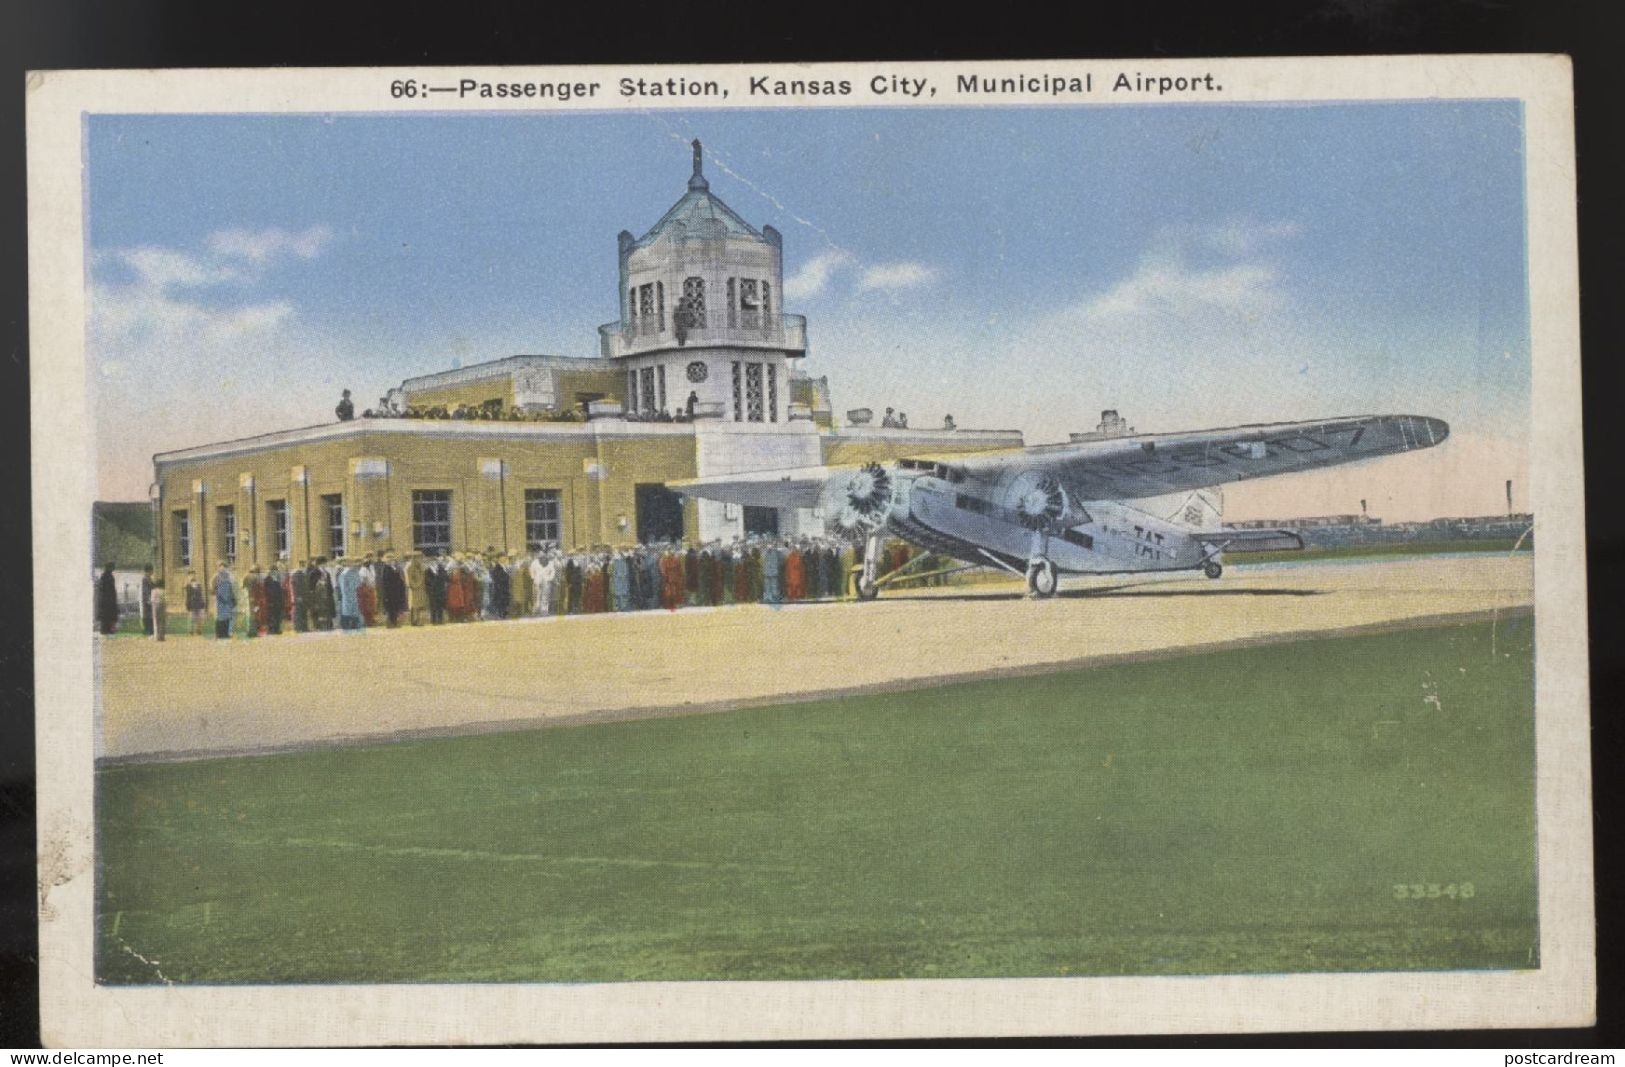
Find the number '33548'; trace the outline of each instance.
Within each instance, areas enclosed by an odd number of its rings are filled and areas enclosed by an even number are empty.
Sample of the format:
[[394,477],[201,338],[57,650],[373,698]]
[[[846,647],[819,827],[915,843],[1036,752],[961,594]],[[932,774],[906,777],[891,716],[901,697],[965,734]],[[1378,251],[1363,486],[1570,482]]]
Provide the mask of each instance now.
[[1447,899],[1472,899],[1476,894],[1475,885],[1469,881],[1459,883],[1417,883],[1393,884],[1393,897],[1400,900]]

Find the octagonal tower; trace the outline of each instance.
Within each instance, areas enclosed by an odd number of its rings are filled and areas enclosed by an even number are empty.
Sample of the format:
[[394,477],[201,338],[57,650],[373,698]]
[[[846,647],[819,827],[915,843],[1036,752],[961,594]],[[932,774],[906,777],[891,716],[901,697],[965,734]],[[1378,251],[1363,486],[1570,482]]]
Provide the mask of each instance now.
[[693,141],[693,169],[684,194],[641,239],[624,230],[618,235],[621,319],[600,327],[601,354],[625,365],[627,413],[635,417],[660,413],[687,414],[691,405],[697,417],[743,423],[784,424],[790,416],[790,361],[807,352],[805,318],[782,312],[782,236],[771,225],[755,229],[711,192],[703,174],[701,143]]

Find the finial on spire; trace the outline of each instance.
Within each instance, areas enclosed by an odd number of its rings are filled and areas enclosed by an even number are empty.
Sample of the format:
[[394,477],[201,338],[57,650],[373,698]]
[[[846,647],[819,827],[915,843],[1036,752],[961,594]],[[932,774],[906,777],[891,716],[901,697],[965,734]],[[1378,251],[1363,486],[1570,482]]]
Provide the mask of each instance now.
[[708,189],[708,183],[702,173],[702,144],[697,138],[691,142],[693,153],[693,172],[689,184],[690,189]]

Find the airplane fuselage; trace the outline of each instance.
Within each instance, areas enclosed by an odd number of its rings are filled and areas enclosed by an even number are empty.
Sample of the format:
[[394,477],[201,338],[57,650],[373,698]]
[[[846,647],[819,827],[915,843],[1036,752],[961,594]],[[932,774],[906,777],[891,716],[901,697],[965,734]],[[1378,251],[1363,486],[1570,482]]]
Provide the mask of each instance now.
[[1037,529],[1023,522],[1021,513],[1001,502],[1000,493],[979,485],[952,482],[931,475],[900,472],[897,500],[886,521],[889,532],[930,550],[973,563],[988,563],[986,553],[1019,570],[1034,556],[1046,556],[1061,572],[1087,574],[1188,570],[1202,567],[1213,555],[1212,545],[1192,536],[1193,528],[1159,517],[1129,501],[1068,502],[1057,520]]

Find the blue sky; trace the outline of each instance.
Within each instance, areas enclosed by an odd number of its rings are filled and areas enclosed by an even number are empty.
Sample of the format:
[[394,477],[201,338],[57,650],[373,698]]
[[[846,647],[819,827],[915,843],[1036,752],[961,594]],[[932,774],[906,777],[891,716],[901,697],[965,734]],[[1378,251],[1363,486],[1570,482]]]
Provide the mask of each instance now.
[[1511,101],[1302,106],[1177,106],[378,116],[91,116],[87,127],[92,391],[102,426],[99,496],[143,498],[153,451],[327,420],[341,386],[369,402],[403,377],[520,352],[596,355],[596,326],[616,317],[616,232],[643,233],[685,189],[691,136],[703,139],[712,189],[754,225],[771,223],[785,233],[786,309],[809,316],[809,373],[829,375],[837,408],[899,406],[922,426],[951,411],[962,426],[1021,427],[1033,444],[1092,426],[1102,407],[1116,407],[1147,432],[1379,410],[1441,415],[1468,446],[1506,456],[1523,446],[1530,398],[1521,108]]

